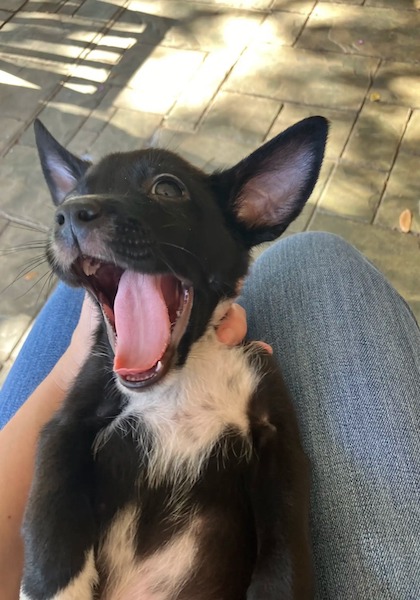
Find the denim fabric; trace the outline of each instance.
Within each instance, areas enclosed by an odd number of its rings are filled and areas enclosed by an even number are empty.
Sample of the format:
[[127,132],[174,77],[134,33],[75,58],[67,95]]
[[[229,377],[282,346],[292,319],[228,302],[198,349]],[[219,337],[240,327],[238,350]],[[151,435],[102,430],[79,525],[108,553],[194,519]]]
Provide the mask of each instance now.
[[[241,301],[247,310],[250,338],[266,340],[273,346],[297,411],[305,447],[312,463],[313,479],[311,517],[318,600],[420,600],[420,332],[407,305],[383,277],[360,253],[336,236],[319,233],[306,233],[287,238],[269,248],[256,262],[245,285]],[[5,422],[45,375],[68,345],[82,302],[82,292],[60,286],[41,313],[0,394],[1,423]]]
[[69,344],[74,329],[78,321],[84,294],[81,289],[73,289],[60,282],[39,314],[0,392],[0,430],[15,413],[26,399],[46,376],[67,348]]
[[247,311],[250,337],[270,343],[279,362],[298,414],[305,447],[312,463],[313,479],[311,517],[318,600],[420,600],[420,332],[409,308],[379,272],[356,250],[334,235],[318,233],[307,233],[287,238],[266,251],[255,264],[244,288],[242,302]]

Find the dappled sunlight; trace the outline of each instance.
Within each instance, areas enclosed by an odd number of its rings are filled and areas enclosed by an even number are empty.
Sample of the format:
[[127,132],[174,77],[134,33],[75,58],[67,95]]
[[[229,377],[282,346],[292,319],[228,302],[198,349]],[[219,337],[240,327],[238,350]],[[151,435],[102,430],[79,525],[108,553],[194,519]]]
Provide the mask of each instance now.
[[21,49],[27,51],[35,50],[37,53],[41,53],[44,57],[47,53],[52,57],[56,56],[59,57],[63,57],[75,59],[79,57],[82,49],[78,46],[73,46],[66,43],[58,44],[55,42],[48,42],[44,40],[42,43],[42,51],[39,50],[39,44],[37,40],[25,39],[27,40],[14,41],[14,49]]
[[49,102],[49,107],[68,114],[78,115],[83,114],[87,117],[91,111],[87,108],[74,104],[62,102],[57,102],[53,100]]
[[125,98],[124,104],[127,108],[132,107],[137,110],[153,113],[165,114],[175,102],[177,97],[182,91],[184,86],[203,61],[204,54],[199,52],[178,51],[174,52],[162,48],[154,50],[129,79],[127,83],[128,90],[123,90],[122,94]]
[[98,41],[97,45],[101,47],[101,46],[118,48],[124,50],[129,49],[137,43],[137,38],[133,37],[124,37],[110,34],[106,34]]
[[389,90],[398,95],[404,95],[408,88],[411,96],[420,98],[420,78],[415,79],[414,77],[405,76],[401,76],[397,75],[392,78],[389,82]]
[[84,84],[71,82],[68,81],[63,84],[63,87],[84,95],[91,94],[89,95],[96,93],[97,89],[98,89],[97,86],[88,84]]
[[100,83],[102,83],[106,81],[110,73],[110,69],[89,66],[82,64],[78,64],[80,65],[75,66],[71,73],[71,76],[85,80]]
[[0,84],[33,89],[40,89],[40,86],[33,83],[20,77],[14,75],[3,70],[0,70]]
[[121,57],[121,53],[116,51],[106,50],[100,48],[96,48],[89,53],[89,61],[103,63],[112,65],[117,63]]
[[[259,31],[261,25],[259,21],[255,21],[248,19],[239,17],[236,15],[227,20],[227,21],[223,26],[223,38],[226,46],[236,46],[243,45],[243,40],[253,38],[251,37],[256,36]],[[266,35],[269,36],[273,34],[273,29],[268,23],[267,26]],[[268,30],[270,27],[271,31]]]
[[312,14],[316,15],[320,22],[322,23],[322,19],[328,20],[333,17],[336,19],[336,23],[341,23],[345,18],[344,13],[341,19],[340,16],[340,11],[337,11],[335,5],[330,5],[325,2],[321,4],[317,4]]

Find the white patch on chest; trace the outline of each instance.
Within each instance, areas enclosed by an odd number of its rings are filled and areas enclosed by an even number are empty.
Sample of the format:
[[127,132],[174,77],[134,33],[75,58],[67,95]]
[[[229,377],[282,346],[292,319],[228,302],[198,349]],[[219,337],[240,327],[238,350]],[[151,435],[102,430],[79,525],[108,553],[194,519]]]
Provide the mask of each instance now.
[[[148,480],[151,485],[168,478],[172,481],[187,480],[192,483],[198,478],[207,459],[227,429],[231,427],[243,434],[245,455],[250,451],[248,408],[250,399],[259,380],[258,374],[251,369],[243,348],[226,346],[218,341],[212,325],[205,334],[192,347],[185,365],[180,369],[168,373],[162,382],[140,392],[131,392],[121,387],[128,400],[126,408],[107,430],[101,433],[96,442],[96,448],[105,443],[110,430],[117,428],[124,433],[133,428],[132,422],[143,422],[152,436],[152,445],[149,458]],[[139,446],[144,446],[141,436],[144,428],[140,427],[138,431],[131,432],[138,437]]]
[[175,598],[181,586],[191,575],[198,548],[197,540],[199,536],[201,520],[197,517],[193,517],[188,528],[173,538],[165,545],[145,559],[140,561],[136,558],[135,539],[137,508],[130,508],[121,513],[115,520],[107,536],[100,554],[100,560],[105,562],[109,574],[106,589],[100,600],[171,600]]

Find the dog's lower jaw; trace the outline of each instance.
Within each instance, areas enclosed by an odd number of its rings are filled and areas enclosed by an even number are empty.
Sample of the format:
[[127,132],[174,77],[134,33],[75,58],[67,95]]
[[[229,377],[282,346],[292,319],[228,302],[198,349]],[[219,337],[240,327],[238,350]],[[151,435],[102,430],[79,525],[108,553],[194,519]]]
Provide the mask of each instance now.
[[156,383],[166,375],[173,365],[176,357],[178,346],[188,326],[194,301],[194,290],[192,286],[189,287],[183,286],[184,294],[182,304],[178,310],[178,314],[171,331],[169,344],[161,357],[153,367],[148,370],[148,372],[129,374],[124,375],[120,372],[118,376],[122,384],[129,389],[140,389],[147,387]]

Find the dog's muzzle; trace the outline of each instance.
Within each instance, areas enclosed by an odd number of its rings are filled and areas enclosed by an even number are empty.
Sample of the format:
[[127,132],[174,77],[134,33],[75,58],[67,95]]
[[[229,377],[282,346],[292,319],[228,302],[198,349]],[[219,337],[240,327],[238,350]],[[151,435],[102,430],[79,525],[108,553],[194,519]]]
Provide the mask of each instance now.
[[193,289],[190,283],[172,273],[146,273],[141,271],[141,258],[150,254],[150,246],[139,239],[136,248],[139,270],[119,264],[104,242],[109,234],[111,220],[109,214],[105,214],[100,201],[95,197],[86,196],[68,200],[62,204],[56,212],[55,251],[59,262],[59,254],[66,254],[68,264],[66,269],[71,277],[72,282],[85,288],[94,296],[101,308],[110,344],[114,354],[114,370],[123,385],[130,388],[140,388],[154,383],[164,375],[172,365],[176,350],[189,322],[193,299]]

